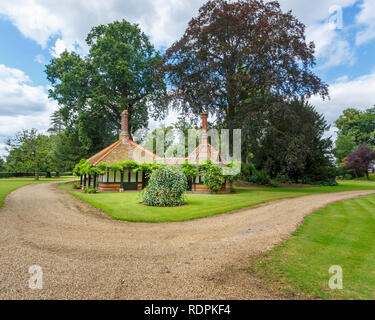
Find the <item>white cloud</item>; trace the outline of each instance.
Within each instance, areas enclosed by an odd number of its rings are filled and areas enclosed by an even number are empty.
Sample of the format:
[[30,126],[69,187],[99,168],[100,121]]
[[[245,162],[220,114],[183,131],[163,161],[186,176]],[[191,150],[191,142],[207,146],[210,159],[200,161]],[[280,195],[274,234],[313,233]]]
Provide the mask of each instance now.
[[[7,67],[4,65],[0,64],[0,144],[5,142],[6,138],[12,135],[18,130],[35,128],[43,131],[49,128],[49,118],[52,112],[57,109],[57,103],[49,100],[46,90],[43,86],[33,86],[28,76],[20,70]],[[0,146],[0,155],[4,155],[4,148]]]
[[357,23],[364,26],[364,30],[358,31],[356,38],[356,44],[359,45],[366,43],[375,38],[375,2],[372,0],[363,0],[363,2],[360,6],[361,10],[359,14],[357,15],[356,20]]
[[[351,6],[359,0],[325,0],[311,1],[289,0],[280,0],[281,7],[286,11],[289,10],[307,26],[306,32],[307,40],[315,42],[316,48],[316,57],[322,59],[322,63],[319,68],[326,68],[341,65],[348,64],[352,65],[355,61],[355,57],[352,49],[341,29],[333,27],[332,18],[339,16],[340,12],[336,10],[341,8],[343,10],[347,7]],[[344,20],[343,25],[338,27],[346,28]]]
[[[198,13],[198,8],[206,1],[202,0],[185,1],[181,0],[115,0],[97,1],[75,0],[53,1],[31,0],[0,1],[0,13],[6,16],[20,31],[26,37],[35,41],[45,49],[49,40],[56,38],[61,40],[53,45],[56,50],[63,46],[69,49],[78,45],[81,52],[86,52],[85,38],[91,28],[100,24],[106,24],[116,20],[125,19],[133,23],[138,23],[146,34],[150,36],[157,47],[168,46],[183,34],[189,20]],[[53,52],[58,53],[59,49]]]
[[290,0],[279,0],[280,3],[283,10],[292,10],[293,14],[297,16],[303,23],[307,25],[311,25],[324,20],[328,18],[330,14],[330,8],[334,6],[339,6],[343,8],[351,6],[360,0],[318,0],[312,1]]
[[57,40],[56,38],[55,44],[50,50],[51,55],[54,57],[59,57],[65,50],[69,51],[73,51],[74,49],[74,48],[73,44],[67,45],[65,41],[59,38]]
[[353,65],[355,61],[355,56],[351,47],[348,41],[343,38],[339,31],[333,28],[331,24],[329,22],[322,24],[316,24],[312,25],[307,28],[307,41],[314,41],[316,48],[316,52],[315,54],[317,58],[323,59],[324,62],[320,65],[320,69],[346,64]]
[[44,86],[32,86],[30,78],[25,73],[20,70],[6,67],[5,65],[0,64],[0,116],[24,115],[28,115],[35,112],[42,112],[46,110],[49,102]]
[[375,71],[371,73],[351,80],[347,78],[343,77],[338,78],[336,82],[330,85],[330,100],[323,101],[318,97],[314,97],[309,101],[316,107],[319,112],[324,114],[329,123],[333,123],[339,117],[343,110],[351,107],[364,110],[375,105],[375,98],[374,94],[375,90]]
[[34,59],[34,61],[40,64],[46,64],[46,58],[41,54],[37,54]]
[[[85,41],[85,37],[92,27],[101,24],[106,24],[115,20],[125,19],[131,22],[140,24],[143,31],[150,36],[153,43],[159,48],[169,46],[181,36],[186,28],[189,20],[197,14],[199,8],[206,0],[117,0],[96,1],[76,0],[54,1],[32,0],[13,0],[0,2],[0,12],[7,17],[20,31],[26,37],[34,40],[44,48],[49,44],[49,40],[54,39],[55,42],[50,49],[52,55],[57,56],[66,49],[71,50],[75,48],[80,53],[87,53],[87,48]],[[338,36],[335,30],[326,31],[330,8],[335,5],[344,8],[354,4],[357,0],[318,0],[314,1],[288,0],[280,0],[282,9],[286,11],[292,9],[294,14],[309,27],[309,40],[313,40],[319,49],[320,57],[327,60],[326,66],[338,65],[352,61],[352,54],[348,42]]]
[[20,31],[25,37],[34,40],[45,49],[47,42],[51,35],[58,33],[63,26],[63,19],[61,19],[39,1],[31,0],[16,0],[12,1],[0,1],[0,12],[10,19],[10,20]]

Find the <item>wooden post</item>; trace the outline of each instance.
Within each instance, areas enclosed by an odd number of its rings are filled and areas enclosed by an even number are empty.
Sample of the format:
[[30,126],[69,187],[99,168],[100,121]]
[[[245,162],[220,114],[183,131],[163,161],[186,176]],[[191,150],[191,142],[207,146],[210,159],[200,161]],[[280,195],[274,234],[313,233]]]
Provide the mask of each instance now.
[[121,177],[120,188],[120,192],[123,192],[124,190],[124,180],[123,182],[124,178],[124,172],[125,171],[121,170]]
[[93,187],[96,188],[97,188],[97,175],[95,172],[94,174]]
[[87,177],[85,173],[84,178],[84,188],[86,188]]
[[80,174],[80,186],[82,189],[83,178],[82,174],[81,176]]
[[91,176],[89,173],[88,180],[88,186],[90,189],[91,185]]

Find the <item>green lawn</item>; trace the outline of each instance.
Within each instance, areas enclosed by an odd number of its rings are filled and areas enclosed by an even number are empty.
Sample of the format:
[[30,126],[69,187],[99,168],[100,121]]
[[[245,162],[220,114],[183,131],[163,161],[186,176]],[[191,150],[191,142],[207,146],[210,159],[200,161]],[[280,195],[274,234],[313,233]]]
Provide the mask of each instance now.
[[[251,270],[271,286],[302,294],[308,297],[331,299],[375,299],[375,195],[367,197],[335,203],[306,217],[305,222],[297,231],[293,233],[293,237],[269,252],[256,258],[251,264]],[[340,265],[343,271],[343,290],[331,290],[327,283],[332,275],[328,271],[331,265]]]
[[1,207],[3,203],[6,196],[13,191],[23,186],[34,183],[39,183],[55,181],[58,181],[71,180],[75,178],[72,176],[63,176],[65,177],[55,178],[40,178],[40,180],[35,182],[34,178],[29,177],[15,178],[1,178],[0,181],[0,207]]
[[[287,188],[237,188],[235,194],[220,194],[216,195],[208,194],[186,194],[186,205],[180,207],[166,208],[150,207],[140,204],[140,200],[137,192],[111,193],[86,194],[79,192],[71,192],[74,196],[96,207],[101,209],[115,219],[137,222],[156,222],[181,221],[205,217],[259,204],[274,200],[301,196],[310,194],[356,190],[375,189],[375,182],[351,181],[342,181],[338,187]],[[72,187],[69,185],[61,185],[61,188],[68,189]]]

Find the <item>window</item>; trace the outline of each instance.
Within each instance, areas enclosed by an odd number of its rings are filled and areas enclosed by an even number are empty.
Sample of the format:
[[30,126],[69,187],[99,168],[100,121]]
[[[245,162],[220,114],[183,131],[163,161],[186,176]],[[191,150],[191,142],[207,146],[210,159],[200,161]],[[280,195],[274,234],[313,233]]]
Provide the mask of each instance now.
[[136,182],[136,172],[132,171],[131,172],[131,178],[130,182]]

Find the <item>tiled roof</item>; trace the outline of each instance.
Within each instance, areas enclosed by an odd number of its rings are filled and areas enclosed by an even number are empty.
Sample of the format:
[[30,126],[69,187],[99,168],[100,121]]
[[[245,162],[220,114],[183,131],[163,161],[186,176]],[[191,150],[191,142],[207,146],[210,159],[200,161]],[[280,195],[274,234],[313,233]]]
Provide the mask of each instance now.
[[173,158],[175,157],[163,158],[158,156],[149,150],[141,146],[128,138],[122,138],[106,148],[91,157],[86,161],[90,162],[94,167],[103,161],[109,164],[126,160],[135,160],[141,162],[155,162],[164,163],[170,165],[180,165],[187,161],[194,163],[198,163],[206,160],[210,160],[214,163],[220,163],[222,162],[218,151],[209,143],[201,143],[187,158]]
[[152,162],[162,159],[152,152],[139,145],[127,137],[123,137],[108,147],[99,152],[87,160],[89,162],[94,166],[98,165],[102,161],[109,164],[126,160],[134,160],[144,162]]
[[136,143],[129,138],[128,123],[128,111],[124,110],[121,114],[121,128],[120,139],[111,145],[91,157],[86,161],[90,162],[94,167],[102,161],[109,164],[126,160],[135,160],[139,162],[158,162],[173,165],[177,165],[182,164],[187,161],[191,163],[198,163],[206,160],[210,160],[214,163],[221,164],[222,160],[219,152],[208,143],[207,126],[207,114],[203,112],[202,117],[203,134],[201,142],[197,148],[186,158],[162,158],[145,148]]

